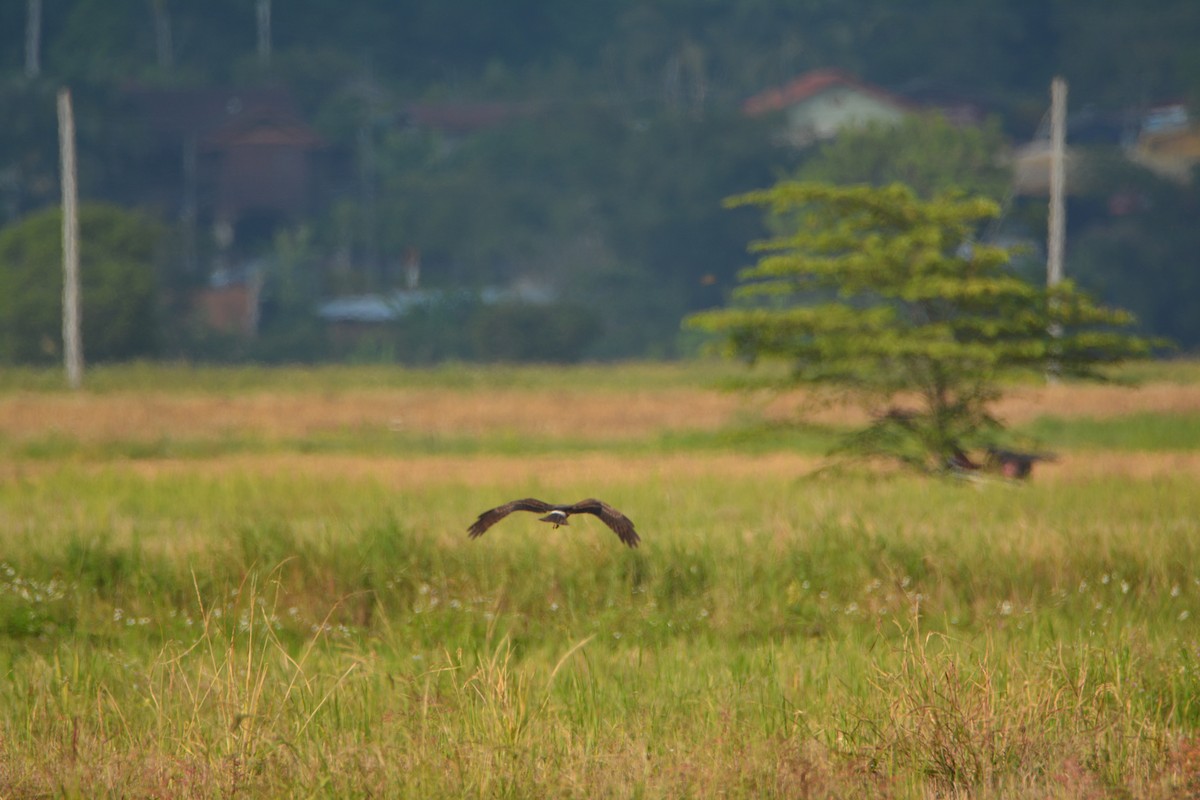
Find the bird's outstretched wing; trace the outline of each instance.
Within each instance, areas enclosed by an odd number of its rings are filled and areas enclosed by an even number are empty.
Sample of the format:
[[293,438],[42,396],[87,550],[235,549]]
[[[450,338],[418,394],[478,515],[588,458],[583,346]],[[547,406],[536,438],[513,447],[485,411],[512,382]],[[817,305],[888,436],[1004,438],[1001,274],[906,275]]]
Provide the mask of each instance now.
[[632,548],[636,547],[641,539],[636,532],[632,521],[617,509],[598,499],[588,498],[563,509],[569,514],[584,513],[595,515],[614,531],[623,543]]
[[545,512],[555,509],[553,505],[534,498],[526,498],[509,502],[481,513],[477,519],[468,529],[469,538],[473,539],[479,537],[492,526],[514,511],[524,511]]

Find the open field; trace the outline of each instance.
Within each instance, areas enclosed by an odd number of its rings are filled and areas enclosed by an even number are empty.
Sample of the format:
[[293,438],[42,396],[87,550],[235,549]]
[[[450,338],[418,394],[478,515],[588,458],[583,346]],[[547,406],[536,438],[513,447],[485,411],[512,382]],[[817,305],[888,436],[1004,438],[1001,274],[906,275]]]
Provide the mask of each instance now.
[[[1144,367],[1145,387],[1017,386],[1000,411],[1026,437],[1060,453],[1027,484],[948,482],[864,467],[817,472],[835,429],[854,417],[833,407],[799,432],[778,424],[803,397],[761,393],[748,398],[714,389],[734,371],[709,365],[423,371],[360,369],[254,371],[140,367],[101,369],[78,397],[57,390],[49,373],[11,373],[0,382],[0,796],[840,797],[1165,798],[1200,796],[1200,384],[1193,364]],[[592,518],[555,531],[520,514],[470,543],[463,531],[481,509],[527,494],[558,502],[603,496],[635,519],[644,545],[630,552]]]

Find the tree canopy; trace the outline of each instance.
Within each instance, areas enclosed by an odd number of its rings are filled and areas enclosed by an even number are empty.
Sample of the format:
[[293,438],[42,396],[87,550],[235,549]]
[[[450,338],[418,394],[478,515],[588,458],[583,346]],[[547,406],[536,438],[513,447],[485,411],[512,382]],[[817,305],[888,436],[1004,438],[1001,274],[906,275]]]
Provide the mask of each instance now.
[[[162,226],[145,217],[110,205],[84,203],[79,211],[81,241],[80,262],[82,335],[85,357],[89,360],[111,360],[153,355],[157,344],[157,265],[163,233]],[[62,212],[54,207],[32,215],[20,223],[0,231],[0,363],[47,363],[60,358],[62,337]]]
[[874,422],[852,438],[859,447],[925,465],[940,464],[986,442],[999,427],[988,406],[1000,395],[1002,378],[1017,372],[1055,371],[1065,376],[1099,377],[1101,366],[1148,353],[1153,343],[1120,331],[1133,320],[1126,312],[1102,307],[1067,281],[1050,290],[1029,283],[1008,269],[1009,251],[975,239],[982,223],[998,214],[995,202],[979,197],[946,196],[925,200],[903,185],[842,187],[817,183],[781,182],[774,187],[732,198],[728,204],[762,206],[777,220],[778,236],[752,245],[760,260],[742,272],[735,300],[729,307],[691,315],[688,324],[721,335],[733,355],[787,360],[794,382],[847,391],[873,415]]
[[798,180],[842,184],[870,184],[877,187],[900,182],[927,198],[952,190],[999,199],[1005,194],[1011,181],[1011,174],[999,157],[1006,145],[996,118],[981,126],[955,125],[938,113],[910,114],[894,125],[876,123],[860,128],[847,130],[817,148],[816,153],[806,160],[797,173]]

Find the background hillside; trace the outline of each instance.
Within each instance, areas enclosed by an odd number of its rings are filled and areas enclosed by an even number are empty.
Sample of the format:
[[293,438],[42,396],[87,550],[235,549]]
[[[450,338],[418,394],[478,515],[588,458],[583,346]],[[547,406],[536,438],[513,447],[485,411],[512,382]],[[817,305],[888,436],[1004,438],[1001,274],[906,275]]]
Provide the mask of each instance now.
[[[816,166],[828,153],[780,143],[777,117],[744,114],[746,99],[814,70],[838,70],[918,108],[965,114],[963,124],[991,125],[995,164],[1039,135],[1054,74],[1070,80],[1071,141],[1096,166],[1068,208],[1068,273],[1110,302],[1134,310],[1146,331],[1172,337],[1188,350],[1200,343],[1199,200],[1194,182],[1154,173],[1124,157],[1158,109],[1173,109],[1171,124],[1193,131],[1188,113],[1200,98],[1200,7],[1187,0],[1133,2],[934,0],[925,3],[624,0],[568,4],[551,0],[327,3],[221,0],[192,4],[155,0],[31,1],[0,6],[0,284],[10,297],[58,293],[52,282],[31,286],[15,278],[32,247],[25,220],[58,200],[55,91],[70,85],[76,101],[84,199],[138,212],[145,261],[158,311],[102,357],[160,356],[211,359],[555,360],[678,356],[694,345],[678,334],[682,315],[723,301],[762,226],[753,212],[723,210],[720,199]],[[3,361],[54,359],[57,349],[34,332],[12,300],[0,303]],[[1044,240],[1045,198],[1015,194],[1003,184],[994,191],[1008,209],[1000,235],[1037,246]],[[116,241],[110,260],[129,260]]]

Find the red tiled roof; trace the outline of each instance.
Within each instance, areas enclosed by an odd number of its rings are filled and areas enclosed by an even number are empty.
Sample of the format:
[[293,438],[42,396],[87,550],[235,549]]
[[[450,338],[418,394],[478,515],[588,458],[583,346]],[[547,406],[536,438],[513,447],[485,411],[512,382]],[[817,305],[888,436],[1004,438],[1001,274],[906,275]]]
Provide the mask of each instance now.
[[836,69],[822,69],[808,72],[798,77],[785,85],[767,90],[748,98],[743,104],[743,111],[752,116],[784,109],[816,96],[831,88],[838,87],[847,87],[872,96],[886,103],[904,108],[910,105],[906,100],[891,94],[882,89],[862,82],[849,73]]

